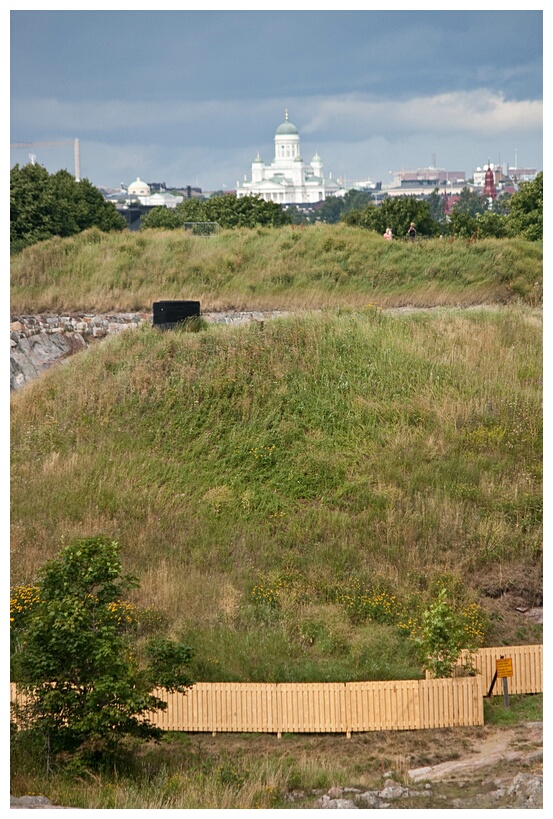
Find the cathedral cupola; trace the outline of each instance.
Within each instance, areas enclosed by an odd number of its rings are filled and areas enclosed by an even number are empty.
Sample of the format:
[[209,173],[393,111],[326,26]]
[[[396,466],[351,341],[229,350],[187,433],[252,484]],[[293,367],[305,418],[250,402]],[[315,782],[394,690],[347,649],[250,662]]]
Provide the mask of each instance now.
[[285,120],[282,124],[277,127],[276,134],[277,136],[288,135],[298,135],[298,129],[294,124],[289,121],[288,116],[288,111],[286,108],[285,113]]
[[296,160],[300,158],[300,139],[298,129],[288,118],[288,112],[286,109],[285,114],[285,120],[277,129],[275,135],[275,163],[280,164],[287,163],[291,160]]

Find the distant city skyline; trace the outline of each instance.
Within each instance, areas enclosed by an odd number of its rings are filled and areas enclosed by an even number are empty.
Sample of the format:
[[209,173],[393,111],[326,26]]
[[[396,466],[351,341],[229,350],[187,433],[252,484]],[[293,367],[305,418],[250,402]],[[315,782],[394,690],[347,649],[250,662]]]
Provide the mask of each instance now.
[[206,190],[231,189],[248,174],[257,151],[268,164],[274,156],[274,134],[287,109],[301,136],[302,155],[308,162],[316,151],[322,157],[324,177],[390,183],[394,172],[432,166],[466,171],[467,178],[486,162],[522,167],[543,168],[543,14],[541,10],[390,11],[39,11],[11,9],[11,142],[51,143],[67,140],[66,145],[10,150],[10,165],[28,163],[30,153],[51,172],[63,167],[74,172],[72,138],[80,141],[81,176],[100,186],[113,187],[140,179],[177,186],[194,185]]

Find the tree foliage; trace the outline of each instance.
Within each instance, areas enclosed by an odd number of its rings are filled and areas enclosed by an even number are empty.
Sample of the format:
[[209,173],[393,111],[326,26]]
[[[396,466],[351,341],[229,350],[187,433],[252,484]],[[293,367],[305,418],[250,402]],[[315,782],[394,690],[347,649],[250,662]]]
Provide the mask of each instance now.
[[32,244],[56,236],[64,237],[73,235],[91,227],[98,227],[101,231],[123,230],[126,226],[126,220],[119,215],[113,203],[107,202],[99,191],[86,178],[78,182],[66,169],[50,175],[43,166],[30,163],[22,167],[15,165],[10,172],[10,230],[11,252],[15,253]]
[[311,221],[320,221],[332,224],[339,222],[342,216],[354,210],[360,210],[373,200],[373,196],[371,192],[351,189],[343,196],[329,196],[317,209],[312,217]]
[[122,574],[119,543],[97,537],[79,540],[64,548],[59,556],[45,565],[35,586],[15,589],[11,601],[12,679],[29,699],[13,709],[17,723],[42,738],[51,755],[61,751],[114,750],[125,736],[157,737],[160,731],[147,720],[147,712],[166,708],[166,703],[151,693],[157,686],[184,692],[191,684],[186,670],[191,654],[189,647],[180,643],[158,638],[139,639],[145,613],[124,600],[125,594],[138,583],[134,577]]
[[487,238],[504,238],[507,234],[507,226],[505,216],[491,211],[486,211],[473,217],[468,213],[454,209],[449,219],[447,230],[449,234],[458,238],[464,238],[473,240]]
[[517,236],[532,241],[543,241],[543,172],[540,172],[532,182],[521,183],[519,191],[512,196],[508,204],[507,231],[509,236]]
[[464,187],[459,194],[459,199],[454,206],[454,212],[465,214],[472,217],[476,217],[479,214],[483,214],[488,208],[488,202],[481,194],[471,190],[467,187]]
[[221,228],[268,226],[275,227],[292,223],[291,216],[283,210],[278,203],[263,200],[260,196],[247,196],[239,198],[230,194],[219,196],[214,196],[206,200],[198,199],[186,199],[175,208],[170,214],[162,212],[165,208],[155,208],[141,219],[141,228],[146,229],[157,227],[171,228],[182,227],[185,222],[203,221],[208,222],[217,222]]
[[395,238],[405,237],[411,221],[415,223],[418,236],[431,236],[436,234],[439,226],[431,217],[429,206],[426,201],[421,201],[412,196],[386,197],[379,206],[371,202],[361,210],[354,210],[341,217],[346,224],[361,226],[382,234],[390,227]]
[[140,224],[141,229],[154,228],[158,228],[170,230],[181,228],[185,220],[181,216],[176,208],[170,208],[163,206],[157,206],[141,217]]
[[480,628],[478,606],[471,606],[467,609],[457,607],[449,600],[446,589],[442,588],[435,599],[422,613],[420,630],[413,636],[419,650],[423,666],[435,677],[451,677],[463,649],[473,653],[479,646],[482,633]]
[[440,194],[439,190],[436,188],[427,196],[426,201],[428,205],[431,218],[440,225],[442,230],[446,220],[444,205],[444,198],[443,194]]

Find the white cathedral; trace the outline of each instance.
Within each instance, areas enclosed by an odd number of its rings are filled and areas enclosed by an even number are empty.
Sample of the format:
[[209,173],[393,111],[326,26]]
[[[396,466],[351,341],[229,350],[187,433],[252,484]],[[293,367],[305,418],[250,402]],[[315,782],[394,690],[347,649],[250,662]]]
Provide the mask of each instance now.
[[300,139],[298,129],[288,118],[288,111],[285,111],[285,120],[276,130],[274,141],[275,145],[275,157],[270,165],[264,165],[258,152],[252,164],[251,182],[247,182],[245,175],[243,184],[237,183],[236,197],[243,197],[249,195],[258,195],[265,200],[284,205],[316,203],[323,200],[330,195],[344,195],[341,186],[333,181],[330,174],[327,181],[323,175],[322,161],[317,152],[313,157],[310,164],[305,164],[300,154]]

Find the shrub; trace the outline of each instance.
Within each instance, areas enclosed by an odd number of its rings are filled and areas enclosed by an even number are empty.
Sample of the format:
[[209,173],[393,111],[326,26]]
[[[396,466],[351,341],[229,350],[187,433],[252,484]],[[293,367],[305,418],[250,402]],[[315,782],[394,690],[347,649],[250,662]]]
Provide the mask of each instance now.
[[65,548],[58,557],[44,566],[40,580],[29,595],[19,587],[12,596],[12,610],[18,614],[12,621],[13,643],[12,678],[26,698],[13,706],[15,722],[42,738],[48,767],[51,757],[62,751],[89,753],[114,752],[124,736],[158,737],[160,732],[147,720],[147,712],[166,708],[166,703],[151,693],[158,686],[184,692],[191,683],[186,673],[191,651],[184,644],[152,638],[147,642],[141,657],[134,627],[138,621],[138,609],[122,600],[124,593],[137,584],[136,578],[122,575],[118,543],[99,537],[79,540]]

